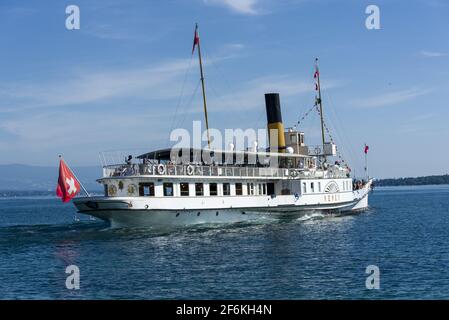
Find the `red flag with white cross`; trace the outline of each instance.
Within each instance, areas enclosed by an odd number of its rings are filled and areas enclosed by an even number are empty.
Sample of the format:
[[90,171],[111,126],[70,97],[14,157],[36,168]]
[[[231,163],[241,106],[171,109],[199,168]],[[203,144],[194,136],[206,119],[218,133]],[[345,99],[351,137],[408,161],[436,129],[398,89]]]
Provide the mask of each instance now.
[[58,182],[56,190],[56,195],[61,198],[63,202],[68,202],[78,194],[81,188],[79,181],[77,180],[75,176],[66,164],[61,158],[59,168],[59,175]]

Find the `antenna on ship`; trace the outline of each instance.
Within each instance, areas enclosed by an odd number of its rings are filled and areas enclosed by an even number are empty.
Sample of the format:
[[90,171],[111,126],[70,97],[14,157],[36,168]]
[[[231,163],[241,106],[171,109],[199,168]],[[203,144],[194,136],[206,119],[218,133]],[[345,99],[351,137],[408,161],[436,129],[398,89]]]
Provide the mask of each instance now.
[[207,106],[206,99],[205,86],[203,69],[201,52],[200,45],[200,41],[198,27],[198,23],[196,23],[195,25],[194,44],[193,42],[192,55],[193,55],[196,45],[198,48],[198,56],[199,60],[200,72],[202,88],[203,106],[204,108],[205,122],[207,135],[208,143],[208,147],[211,148],[210,141],[209,128],[208,121]]
[[320,75],[318,63],[318,58],[316,58],[315,61],[315,71],[314,78],[316,79],[315,88],[318,93],[318,95],[316,99],[315,105],[319,105],[319,109],[321,125],[322,141],[322,145],[323,155],[324,161],[326,161],[326,157],[324,152],[325,146],[325,131],[324,127],[323,110],[321,94],[320,79]]

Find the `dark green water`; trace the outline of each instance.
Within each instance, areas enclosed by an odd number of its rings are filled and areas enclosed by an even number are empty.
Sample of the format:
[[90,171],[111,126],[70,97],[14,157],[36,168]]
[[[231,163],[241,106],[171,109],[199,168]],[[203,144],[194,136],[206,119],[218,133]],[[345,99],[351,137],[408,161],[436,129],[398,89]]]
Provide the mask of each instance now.
[[[371,210],[357,215],[338,217],[323,217],[318,215],[306,220],[192,227],[163,232],[145,229],[111,229],[104,223],[81,216],[81,221],[74,221],[75,208],[70,204],[64,205],[54,198],[42,195],[24,196],[8,193],[0,197],[0,299],[105,299],[110,298],[133,299],[397,299],[449,299],[449,186],[377,188],[370,198]],[[65,285],[65,268],[73,263],[80,268],[80,290],[68,290]],[[365,270],[368,265],[377,265],[380,271],[380,290],[368,290],[365,285],[366,277]]]

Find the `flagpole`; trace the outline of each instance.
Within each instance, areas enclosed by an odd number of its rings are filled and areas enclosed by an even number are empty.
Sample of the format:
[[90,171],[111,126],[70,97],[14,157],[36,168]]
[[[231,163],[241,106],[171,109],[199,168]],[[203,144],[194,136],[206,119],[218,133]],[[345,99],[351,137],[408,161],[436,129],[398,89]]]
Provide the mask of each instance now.
[[[81,182],[75,174],[73,170],[67,165],[67,162],[66,165],[70,170],[75,178],[79,183],[84,192],[86,193],[87,197],[91,197],[91,196],[87,191]],[[62,161],[63,159],[62,155],[59,155],[59,157]]]
[[318,103],[320,108],[320,115],[321,127],[323,155],[324,160],[326,163],[326,157],[324,152],[325,144],[325,134],[324,127],[323,110],[321,93],[320,78],[320,74],[318,64],[318,58],[316,58],[315,61],[315,68],[316,66],[315,74],[317,78],[318,100],[317,98]]
[[365,175],[367,180],[369,180],[368,172],[367,159],[367,148],[366,150],[367,146],[365,142],[364,152],[365,154]]
[[195,37],[198,37],[198,41],[196,44],[198,47],[198,53],[200,69],[201,82],[202,86],[203,108],[204,106],[205,122],[207,135],[208,143],[208,147],[211,148],[210,141],[209,126],[208,122],[207,105],[206,100],[205,85],[203,69],[201,52],[199,36],[198,28],[198,24],[196,22],[195,29]]

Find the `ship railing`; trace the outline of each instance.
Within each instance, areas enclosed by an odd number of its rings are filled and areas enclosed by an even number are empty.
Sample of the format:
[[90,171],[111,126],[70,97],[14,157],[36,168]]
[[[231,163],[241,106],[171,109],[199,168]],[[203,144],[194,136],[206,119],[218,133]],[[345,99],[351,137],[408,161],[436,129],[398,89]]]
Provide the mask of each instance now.
[[308,148],[308,155],[312,157],[329,156],[336,156],[337,152],[337,147],[335,144],[331,143],[325,143],[323,147],[323,145],[309,145]]
[[325,171],[321,170],[276,168],[266,167],[253,167],[219,166],[204,166],[198,165],[194,166],[178,165],[134,164],[124,164],[122,165],[111,165],[103,167],[103,177],[121,177],[144,176],[190,176],[213,177],[254,177],[303,179],[324,178],[341,178],[347,176],[347,171],[343,170],[329,170]]
[[217,166],[191,166],[191,167],[183,165],[167,165],[129,164],[124,164],[122,165],[111,165],[103,167],[103,177],[116,177],[139,176],[155,175],[162,176],[201,176],[232,177],[283,177],[288,176],[288,170],[286,169],[275,168],[241,167],[233,167],[225,166],[221,167]]

